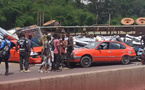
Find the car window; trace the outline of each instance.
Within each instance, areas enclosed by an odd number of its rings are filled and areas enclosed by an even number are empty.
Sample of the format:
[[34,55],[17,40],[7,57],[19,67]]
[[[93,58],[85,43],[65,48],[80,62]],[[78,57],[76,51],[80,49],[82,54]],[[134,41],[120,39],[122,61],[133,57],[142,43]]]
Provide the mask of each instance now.
[[120,43],[121,47],[120,49],[126,49],[126,46],[125,46],[121,44]]
[[115,42],[110,42],[109,49],[124,49],[127,48],[123,45],[119,43]]
[[101,43],[99,42],[92,42],[92,43],[85,45],[84,48],[93,49],[98,45]]
[[104,42],[102,43],[97,47],[100,49],[109,49],[109,43],[108,42]]

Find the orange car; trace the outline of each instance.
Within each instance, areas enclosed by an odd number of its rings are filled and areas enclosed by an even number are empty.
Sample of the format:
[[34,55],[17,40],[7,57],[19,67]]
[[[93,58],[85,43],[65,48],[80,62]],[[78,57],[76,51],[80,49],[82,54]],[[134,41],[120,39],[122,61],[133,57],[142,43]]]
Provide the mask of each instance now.
[[72,62],[80,62],[80,65],[83,67],[87,67],[91,66],[92,62],[106,62],[119,61],[123,63],[121,64],[128,64],[130,61],[131,60],[135,58],[136,56],[136,54],[133,48],[129,46],[124,43],[116,41],[97,41],[99,42],[94,42],[87,45],[83,48],[79,49],[75,49],[72,53],[73,60],[72,58],[71,61]]
[[[42,46],[40,46],[36,44],[33,43],[34,48],[33,46],[35,53],[33,53],[31,52],[29,59],[29,63],[35,63],[33,64],[41,63],[41,57],[39,56],[41,53]],[[20,60],[19,54],[15,51],[15,48],[17,40],[11,40],[12,48],[10,50],[10,56],[9,61],[14,61],[19,62]]]

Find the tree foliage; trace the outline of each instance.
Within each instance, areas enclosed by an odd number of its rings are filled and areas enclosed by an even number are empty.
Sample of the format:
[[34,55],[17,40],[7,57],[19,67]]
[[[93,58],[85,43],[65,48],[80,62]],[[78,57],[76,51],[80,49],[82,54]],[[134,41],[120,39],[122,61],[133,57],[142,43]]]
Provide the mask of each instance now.
[[109,20],[109,13],[111,16],[111,24],[114,25],[119,25],[122,18],[129,17],[133,17],[131,18],[135,19],[139,17],[144,17],[145,15],[145,2],[144,4],[145,0],[89,0],[93,3],[89,3],[88,5],[81,3],[81,0],[0,0],[0,27],[7,29],[10,29],[16,27],[23,27],[32,25],[37,24],[38,13],[44,13],[44,22],[46,22],[50,20],[56,20],[60,22],[62,26],[63,25],[71,26],[78,25],[92,25],[97,23],[98,24],[108,24]]

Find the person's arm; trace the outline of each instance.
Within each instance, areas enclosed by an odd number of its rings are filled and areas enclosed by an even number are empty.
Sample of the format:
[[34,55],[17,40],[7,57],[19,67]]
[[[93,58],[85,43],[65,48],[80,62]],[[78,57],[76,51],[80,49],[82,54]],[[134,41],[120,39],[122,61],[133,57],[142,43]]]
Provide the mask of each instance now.
[[2,40],[0,49],[4,48],[5,42],[3,41]]
[[51,49],[50,51],[51,48],[49,43],[48,48],[49,56],[51,56]]
[[47,58],[49,58],[48,47],[48,43],[46,42],[44,42],[44,50],[46,51],[44,51],[46,54]]
[[63,44],[63,48],[65,48],[67,45],[66,39]]
[[29,50],[29,44],[28,40],[24,41],[26,42],[26,47],[29,52],[32,52],[30,51]]
[[69,45],[66,46],[68,47],[73,45],[73,38],[71,37],[70,36]]
[[16,44],[16,48],[15,49],[17,53],[18,51],[18,41]]
[[33,43],[31,40],[31,47],[34,53]]

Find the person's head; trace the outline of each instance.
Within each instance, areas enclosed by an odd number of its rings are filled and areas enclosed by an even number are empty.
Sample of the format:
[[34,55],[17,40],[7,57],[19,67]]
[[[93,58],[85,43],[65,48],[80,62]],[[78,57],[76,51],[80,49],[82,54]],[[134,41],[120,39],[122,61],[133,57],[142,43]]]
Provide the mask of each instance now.
[[64,40],[65,36],[66,35],[62,35],[62,40]]
[[4,34],[3,39],[7,39],[8,35],[5,35]]
[[44,30],[43,35],[46,35],[48,33],[45,31]]
[[54,35],[55,40],[56,39],[58,39],[58,34],[56,32]]
[[25,38],[25,34],[21,33],[18,35],[19,39],[21,38]]
[[28,39],[32,39],[32,35],[28,35]]
[[47,35],[47,39],[48,41],[51,40],[51,35]]
[[69,31],[67,34],[67,37],[71,36],[70,35]]

